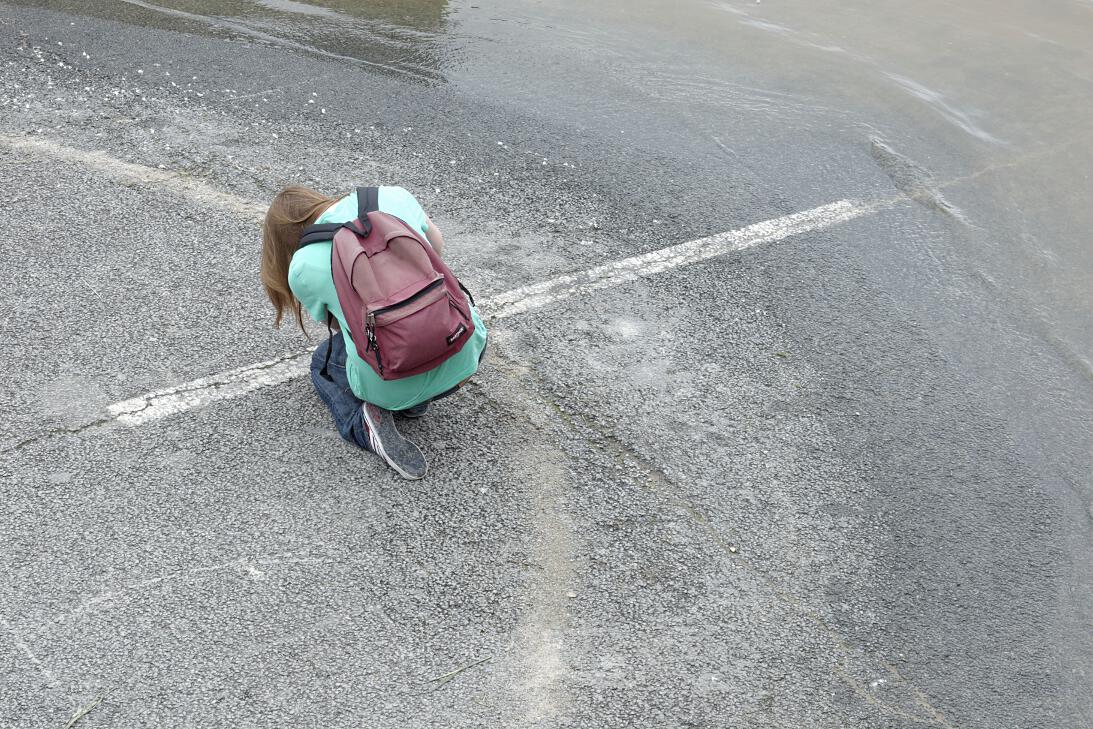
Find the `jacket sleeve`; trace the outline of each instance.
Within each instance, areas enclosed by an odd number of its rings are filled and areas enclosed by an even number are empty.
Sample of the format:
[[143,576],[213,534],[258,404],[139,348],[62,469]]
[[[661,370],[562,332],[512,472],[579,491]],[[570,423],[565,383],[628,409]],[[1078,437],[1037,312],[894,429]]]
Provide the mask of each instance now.
[[313,260],[318,253],[317,251],[301,251],[294,255],[289,267],[288,282],[293,295],[297,298],[314,321],[321,323],[326,323],[328,309],[327,296],[333,287],[329,266],[317,266]]

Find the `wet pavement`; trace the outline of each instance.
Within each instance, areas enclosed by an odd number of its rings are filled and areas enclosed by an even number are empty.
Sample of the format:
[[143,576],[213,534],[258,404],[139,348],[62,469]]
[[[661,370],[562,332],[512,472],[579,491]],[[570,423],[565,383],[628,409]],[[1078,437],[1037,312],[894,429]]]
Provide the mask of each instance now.
[[[1087,198],[1093,106],[1093,6],[1086,2],[840,5],[807,3],[235,2],[0,2],[0,158],[10,251],[1,258],[4,354],[0,547],[10,576],[0,587],[0,727],[59,726],[101,695],[81,726],[793,726],[1084,727],[1093,723],[1093,478],[1093,254]],[[287,181],[335,191],[371,180],[408,186],[445,230],[454,268],[487,295],[845,198],[885,202],[874,215],[619,286],[495,324],[493,357],[473,386],[409,429],[432,459],[430,479],[409,486],[339,442],[304,378],[138,428],[92,426],[111,402],[301,349],[300,333],[274,330],[257,279],[257,220],[223,195],[260,204]],[[184,196],[138,169],[159,170],[210,194]],[[101,153],[61,162],[56,149]]]

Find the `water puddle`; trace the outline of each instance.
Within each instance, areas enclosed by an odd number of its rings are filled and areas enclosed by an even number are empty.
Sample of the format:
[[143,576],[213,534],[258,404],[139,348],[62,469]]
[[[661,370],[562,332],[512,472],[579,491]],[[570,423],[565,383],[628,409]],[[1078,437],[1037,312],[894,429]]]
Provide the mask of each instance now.
[[327,0],[323,2],[304,2],[297,0],[118,0],[107,2],[85,3],[74,0],[46,0],[39,2],[16,0],[16,4],[41,6],[73,14],[92,16],[163,29],[228,37],[243,36],[268,45],[426,83],[443,82],[450,9],[447,0],[428,0],[363,2],[359,0]]
[[276,11],[331,18],[339,19],[339,14],[333,10],[322,6],[291,0],[256,0],[257,4]]

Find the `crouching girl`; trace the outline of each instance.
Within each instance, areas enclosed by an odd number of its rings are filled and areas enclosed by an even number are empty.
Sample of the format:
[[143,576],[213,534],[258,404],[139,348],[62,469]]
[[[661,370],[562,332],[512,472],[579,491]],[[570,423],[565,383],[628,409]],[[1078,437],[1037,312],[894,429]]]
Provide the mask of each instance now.
[[[279,326],[286,312],[291,312],[304,333],[303,311],[332,329],[330,338],[314,350],[310,375],[317,393],[330,410],[341,437],[360,448],[374,452],[405,478],[422,478],[428,465],[419,447],[398,433],[395,416],[414,418],[424,416],[431,402],[453,393],[476,372],[487,343],[486,329],[470,298],[440,260],[445,239],[413,196],[401,187],[362,188],[341,198],[331,198],[302,186],[284,188],[274,199],[264,219],[261,282],[276,311],[275,325]],[[405,272],[415,266],[428,274],[419,285]],[[422,346],[429,352],[413,359]],[[433,337],[419,345],[415,337]]]

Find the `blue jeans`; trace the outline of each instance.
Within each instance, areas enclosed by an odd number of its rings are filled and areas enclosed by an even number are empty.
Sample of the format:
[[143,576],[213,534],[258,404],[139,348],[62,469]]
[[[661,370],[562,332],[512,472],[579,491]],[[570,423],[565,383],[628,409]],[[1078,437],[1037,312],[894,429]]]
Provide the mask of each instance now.
[[[346,350],[343,335],[339,332],[332,338],[325,341],[316,348],[311,361],[310,376],[316,391],[333,415],[338,430],[343,439],[369,451],[368,430],[363,420],[361,409],[362,401],[356,397],[350,388],[346,372]],[[322,371],[329,347],[330,357],[327,372],[331,379],[323,378]]]
[[[362,400],[356,397],[349,385],[346,372],[346,350],[343,334],[339,332],[319,345],[313,354],[311,362],[310,375],[316,391],[333,415],[336,427],[343,439],[369,451],[368,431],[361,410]],[[328,349],[330,347],[330,359],[327,373],[331,379],[324,378],[322,372]],[[459,385],[432,398],[429,402],[446,397],[459,389]],[[479,361],[485,353],[484,348]]]

